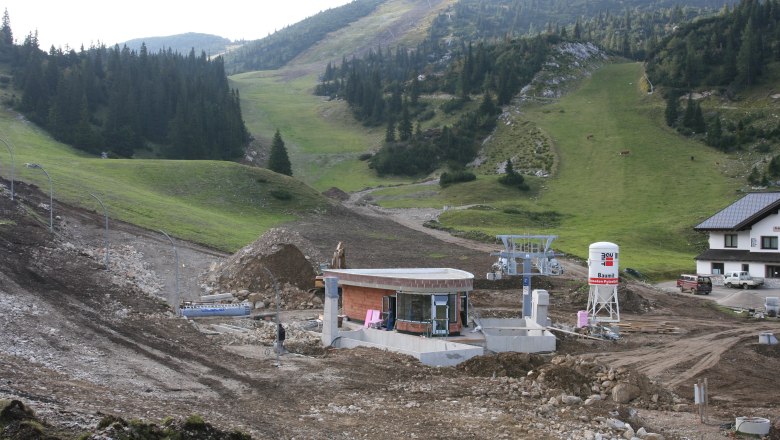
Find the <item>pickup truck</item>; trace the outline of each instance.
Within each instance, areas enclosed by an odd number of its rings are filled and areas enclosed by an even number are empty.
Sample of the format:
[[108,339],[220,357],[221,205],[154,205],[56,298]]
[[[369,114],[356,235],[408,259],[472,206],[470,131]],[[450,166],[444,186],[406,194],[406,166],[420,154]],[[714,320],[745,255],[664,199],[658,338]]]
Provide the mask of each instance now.
[[763,278],[753,277],[747,271],[735,271],[733,272],[726,272],[724,275],[724,285],[727,287],[736,287],[745,289],[752,288],[758,288],[764,284]]

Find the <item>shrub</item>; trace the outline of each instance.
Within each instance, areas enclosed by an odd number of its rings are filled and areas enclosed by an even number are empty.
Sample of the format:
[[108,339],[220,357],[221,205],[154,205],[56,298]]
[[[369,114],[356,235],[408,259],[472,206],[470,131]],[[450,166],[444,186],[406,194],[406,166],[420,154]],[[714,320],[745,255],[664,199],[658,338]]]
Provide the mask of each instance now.
[[447,101],[441,105],[441,110],[447,114],[451,114],[463,108],[467,100],[461,99],[452,99]]
[[283,189],[276,189],[271,191],[270,190],[270,195],[276,199],[285,201],[290,200],[294,197],[289,192]]
[[183,428],[187,430],[201,430],[205,428],[206,424],[204,420],[201,416],[197,415],[191,415],[184,421]]
[[364,154],[360,154],[358,158],[361,161],[366,161],[372,158],[373,157],[373,153],[362,153]]
[[457,183],[472,181],[476,180],[476,175],[471,172],[463,170],[456,170],[458,171],[446,172],[442,173],[440,177],[440,187],[445,187]]

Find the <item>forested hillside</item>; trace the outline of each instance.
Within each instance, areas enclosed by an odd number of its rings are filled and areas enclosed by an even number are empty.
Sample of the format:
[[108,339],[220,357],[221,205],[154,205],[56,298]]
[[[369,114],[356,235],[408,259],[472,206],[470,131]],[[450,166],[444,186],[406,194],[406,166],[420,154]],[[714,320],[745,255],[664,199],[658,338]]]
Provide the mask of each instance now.
[[40,50],[36,36],[30,34],[21,46],[12,46],[13,83],[22,93],[21,99],[11,102],[33,122],[45,128],[58,140],[92,153],[108,151],[122,157],[132,157],[135,152],[156,145],[160,155],[170,158],[205,159],[230,159],[239,155],[249,138],[242,119],[238,93],[230,89],[221,57],[210,61],[204,52],[198,56],[191,50],[187,56],[170,51],[151,53],[142,45],[139,51],[122,48],[93,47],[79,52],[54,49],[47,53]]
[[488,2],[476,0],[460,0],[433,22],[430,32],[432,40],[455,39],[469,41],[485,40],[543,33],[558,33],[564,28],[577,39],[584,39],[599,44],[604,47],[638,59],[643,58],[648,45],[656,38],[664,36],[672,26],[691,20],[696,17],[716,11],[725,4],[732,4],[734,0],[700,0],[681,2],[670,0],[643,1],[639,0],[495,0]]
[[355,0],[343,6],[327,10],[278,31],[265,38],[248,43],[228,55],[226,63],[231,74],[255,70],[265,70],[279,68],[319,41],[327,34],[345,27],[350,23],[367,15],[376,9],[384,0]]
[[[556,35],[546,35],[528,39],[520,39],[491,44],[468,45],[455,52],[441,45],[422,44],[413,51],[405,49],[372,51],[362,59],[344,60],[339,68],[329,65],[317,90],[319,94],[344,97],[356,118],[368,125],[387,125],[385,145],[369,162],[379,174],[400,174],[413,175],[430,172],[447,162],[460,168],[475,158],[478,148],[477,139],[486,135],[495,127],[499,106],[507,103],[539,71],[551,46],[560,41]],[[419,96],[424,93],[445,93],[457,96],[443,106],[443,111],[449,113],[459,112],[460,116],[454,124],[437,129],[421,130],[421,123],[432,118],[436,110]],[[473,97],[480,99],[480,105],[475,109],[462,111]]]
[[743,0],[733,11],[708,19],[685,25],[666,39],[648,56],[647,73],[655,82],[672,87],[689,89],[704,86],[749,86],[756,83],[768,63],[780,60],[780,3],[776,0]]
[[[500,106],[506,105],[540,70],[552,47],[561,42],[592,41],[619,55],[640,58],[677,25],[685,20],[714,13],[715,0],[695,2],[695,6],[669,7],[670,2],[631,2],[618,4],[610,1],[584,2],[488,1],[460,0],[434,20],[428,38],[412,50],[402,47],[391,49],[378,48],[360,59],[343,59],[340,64],[329,63],[315,92],[320,95],[345,99],[356,118],[366,126],[386,125],[385,145],[368,162],[379,174],[416,175],[428,173],[446,164],[457,169],[466,165],[476,157],[480,143],[495,126]],[[450,124],[423,130],[423,124],[437,116],[437,112],[455,116]],[[420,95],[446,94],[454,97],[438,108]],[[476,99],[481,101],[478,105],[468,104]]]
[[766,92],[766,87],[773,87],[780,59],[780,1],[743,0],[733,9],[714,17],[685,25],[664,40],[650,55],[647,62],[647,74],[656,85],[663,86],[666,99],[666,123],[680,132],[726,152],[747,152],[753,156],[745,172],[750,183],[756,185],[768,185],[780,178],[780,126],[773,114],[776,96]]

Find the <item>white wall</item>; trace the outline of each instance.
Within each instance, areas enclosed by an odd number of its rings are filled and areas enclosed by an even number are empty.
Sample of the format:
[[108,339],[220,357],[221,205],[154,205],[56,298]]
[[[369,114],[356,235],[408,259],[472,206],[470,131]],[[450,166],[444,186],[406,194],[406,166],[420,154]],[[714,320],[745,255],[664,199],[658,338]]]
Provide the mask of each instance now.
[[[745,250],[750,250],[751,238],[751,231],[741,231],[737,232],[738,238],[737,248],[725,248],[725,235],[728,233],[722,232],[710,232],[708,243],[710,249],[722,249]],[[727,234],[732,234],[735,232],[730,232]],[[760,242],[758,242],[759,246]]]
[[761,236],[769,236],[780,237],[780,215],[774,214],[760,221],[753,226],[750,231],[751,239],[755,239],[755,247],[749,248],[753,252],[780,252],[780,249],[777,250],[761,249]]

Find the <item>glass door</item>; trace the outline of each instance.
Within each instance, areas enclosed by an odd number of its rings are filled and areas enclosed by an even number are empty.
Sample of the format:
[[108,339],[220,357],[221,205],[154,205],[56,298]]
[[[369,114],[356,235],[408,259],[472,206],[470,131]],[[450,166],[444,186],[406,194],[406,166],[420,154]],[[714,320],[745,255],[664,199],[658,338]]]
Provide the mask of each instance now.
[[431,315],[432,323],[432,335],[449,335],[449,295],[432,295],[432,311]]

